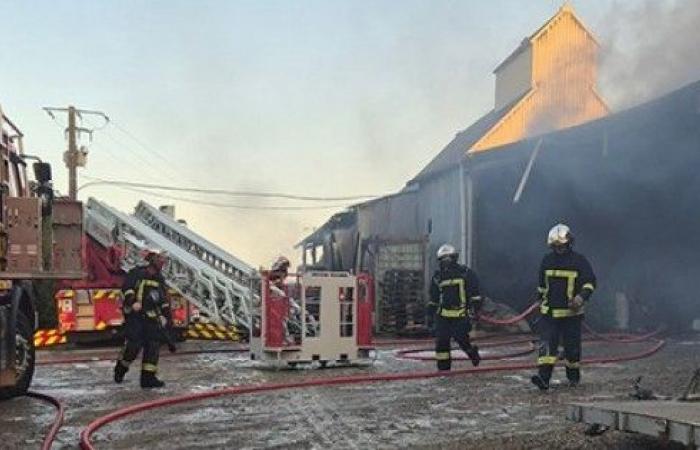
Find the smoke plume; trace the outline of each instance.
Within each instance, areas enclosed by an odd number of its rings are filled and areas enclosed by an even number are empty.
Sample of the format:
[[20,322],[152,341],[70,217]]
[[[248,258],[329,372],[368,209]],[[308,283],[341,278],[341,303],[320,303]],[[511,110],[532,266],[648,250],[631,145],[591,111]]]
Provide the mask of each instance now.
[[615,110],[630,106],[661,95],[700,78],[700,3],[696,0],[679,0],[669,3],[656,0],[646,0],[640,3],[617,2],[599,28],[602,48],[600,82],[603,95]]

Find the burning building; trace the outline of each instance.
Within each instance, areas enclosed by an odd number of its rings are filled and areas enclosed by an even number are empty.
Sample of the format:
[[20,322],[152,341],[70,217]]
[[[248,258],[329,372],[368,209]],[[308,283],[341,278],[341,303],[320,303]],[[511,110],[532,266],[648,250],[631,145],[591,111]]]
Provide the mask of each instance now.
[[[395,310],[388,311],[381,302],[412,303],[417,294],[387,293],[387,286],[403,272],[411,272],[410,280],[421,274],[420,292],[424,297],[428,276],[435,267],[434,252],[446,241],[460,248],[463,261],[478,270],[487,294],[516,308],[526,305],[534,292],[536,274],[548,229],[557,222],[569,223],[577,236],[577,243],[590,257],[600,276],[600,289],[596,295],[604,306],[593,308],[592,318],[622,327],[641,322],[647,316],[690,325],[689,319],[700,317],[700,307],[691,298],[700,267],[693,267],[691,255],[700,251],[696,233],[700,217],[693,203],[700,193],[694,170],[700,157],[700,82],[653,101],[612,115],[596,91],[597,42],[569,6],[564,6],[496,68],[496,99],[494,109],[459,134],[398,193],[363,203],[335,216],[302,243],[308,263],[346,270],[370,270],[378,280],[378,323],[397,316]],[[407,311],[402,311],[403,325],[410,325]]]

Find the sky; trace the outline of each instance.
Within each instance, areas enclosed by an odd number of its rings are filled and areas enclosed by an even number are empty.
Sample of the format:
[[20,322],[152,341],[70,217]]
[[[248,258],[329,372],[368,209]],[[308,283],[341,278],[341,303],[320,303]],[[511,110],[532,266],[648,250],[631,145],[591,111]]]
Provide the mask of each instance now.
[[[85,117],[83,126],[95,129],[92,142],[85,135],[80,143],[89,147],[88,166],[79,172],[79,186],[93,177],[187,187],[286,193],[328,197],[391,193],[400,189],[460,131],[494,107],[494,67],[563,4],[553,0],[431,1],[222,1],[207,0],[128,1],[0,1],[3,17],[3,49],[0,53],[0,102],[5,113],[24,131],[26,152],[38,154],[54,165],[55,187],[67,192],[67,174],[63,162],[65,116],[52,120],[41,107],[71,105],[105,112],[112,120],[106,127],[98,117]],[[141,198],[154,205],[175,204],[177,217],[187,220],[188,226],[253,266],[266,265],[280,253],[299,258],[293,245],[349,202],[303,202],[179,194],[194,202],[163,198],[110,186],[87,186],[78,193],[82,201],[92,196],[129,213]],[[608,60],[623,61],[601,75],[601,92],[615,110],[663,89],[669,89],[696,76],[694,66],[679,79],[669,80],[661,72],[652,89],[638,79],[639,71],[630,58],[647,50],[659,52],[639,35],[640,18],[654,13],[657,36],[666,16],[670,31],[682,7],[697,0],[582,0],[571,2],[579,15],[600,40]],[[255,210],[203,205],[201,201],[260,207],[301,206],[331,206],[314,210]],[[683,13],[691,34],[698,35],[694,16]]]

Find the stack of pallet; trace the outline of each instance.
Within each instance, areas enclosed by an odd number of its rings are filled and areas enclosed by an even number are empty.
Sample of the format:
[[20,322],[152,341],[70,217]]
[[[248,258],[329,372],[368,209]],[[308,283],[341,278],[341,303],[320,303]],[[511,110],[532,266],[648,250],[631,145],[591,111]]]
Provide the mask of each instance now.
[[391,269],[385,271],[379,283],[379,304],[381,309],[379,329],[381,333],[400,335],[408,335],[421,334],[425,332],[425,304],[423,292],[424,283],[422,271],[416,270]]

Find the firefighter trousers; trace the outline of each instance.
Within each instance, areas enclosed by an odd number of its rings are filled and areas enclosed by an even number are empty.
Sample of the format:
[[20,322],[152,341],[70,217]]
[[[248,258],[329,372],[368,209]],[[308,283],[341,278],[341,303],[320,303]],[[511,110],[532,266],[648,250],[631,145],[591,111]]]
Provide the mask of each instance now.
[[142,371],[154,373],[157,372],[161,342],[158,327],[153,321],[137,316],[127,318],[125,326],[125,331],[126,337],[120,360],[120,363],[127,368],[137,358],[140,351],[143,350],[142,363]]
[[436,337],[435,346],[435,355],[438,370],[451,370],[451,340],[454,339],[462,350],[469,356],[474,353],[474,349],[469,340],[469,333],[471,330],[471,322],[466,318],[445,318],[438,315],[435,319],[435,333]]
[[583,315],[555,319],[549,316],[543,316],[540,325],[540,339],[538,361],[539,376],[548,384],[554,367],[557,361],[559,345],[563,343],[566,372],[568,380],[575,383],[580,382],[581,336],[581,324]]

